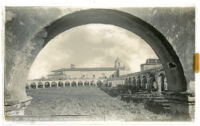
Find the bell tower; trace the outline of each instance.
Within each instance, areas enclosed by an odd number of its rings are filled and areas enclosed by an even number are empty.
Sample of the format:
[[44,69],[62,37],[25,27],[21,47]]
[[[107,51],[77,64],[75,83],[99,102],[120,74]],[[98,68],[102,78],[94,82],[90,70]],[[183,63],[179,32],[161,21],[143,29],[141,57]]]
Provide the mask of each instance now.
[[114,65],[115,69],[116,69],[115,73],[115,77],[119,77],[119,76],[120,72],[119,74],[120,70],[119,72],[120,68],[120,62],[119,58],[116,58]]
[[118,69],[120,68],[120,59],[117,57],[115,61],[114,67]]

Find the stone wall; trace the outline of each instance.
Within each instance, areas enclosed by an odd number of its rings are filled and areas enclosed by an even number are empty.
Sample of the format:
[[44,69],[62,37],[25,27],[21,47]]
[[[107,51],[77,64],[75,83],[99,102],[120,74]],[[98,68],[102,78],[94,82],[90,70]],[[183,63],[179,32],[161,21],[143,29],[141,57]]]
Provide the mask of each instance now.
[[141,9],[137,8],[137,9],[126,8],[122,9],[124,11],[134,15],[144,20],[149,23],[160,31],[167,39],[169,41],[179,57],[183,67],[188,84],[190,81],[196,79],[194,78],[193,63],[193,56],[195,52],[195,8],[188,8],[184,7],[186,8],[147,8]]
[[[60,11],[56,9],[50,9],[52,12],[50,13],[55,13],[55,15],[53,15],[49,16],[49,9],[42,9],[40,8],[36,9],[28,8],[6,8],[6,14],[5,35],[5,90],[5,97],[8,99],[12,100],[16,100],[25,99],[26,97],[26,93],[24,89],[25,84],[28,74],[30,66],[32,63],[35,57],[33,57],[33,52],[29,51],[35,48],[41,49],[43,47],[39,44],[35,43],[31,43],[30,40],[36,33],[50,22],[59,17],[57,16],[60,12]],[[13,94],[15,95],[10,95]]]

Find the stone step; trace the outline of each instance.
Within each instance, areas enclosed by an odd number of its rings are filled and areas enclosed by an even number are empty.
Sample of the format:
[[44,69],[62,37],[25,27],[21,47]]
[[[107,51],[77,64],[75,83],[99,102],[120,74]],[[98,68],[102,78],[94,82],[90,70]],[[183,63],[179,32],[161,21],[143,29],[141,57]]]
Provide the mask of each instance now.
[[166,98],[162,97],[156,97],[153,99],[161,99],[161,100]]
[[162,107],[170,107],[170,105],[168,104],[163,104],[165,105],[161,104]]
[[164,107],[164,109],[170,111],[172,109],[169,107]]
[[157,100],[153,100],[154,102],[161,103],[169,103],[171,101],[164,99],[160,100],[156,99]]

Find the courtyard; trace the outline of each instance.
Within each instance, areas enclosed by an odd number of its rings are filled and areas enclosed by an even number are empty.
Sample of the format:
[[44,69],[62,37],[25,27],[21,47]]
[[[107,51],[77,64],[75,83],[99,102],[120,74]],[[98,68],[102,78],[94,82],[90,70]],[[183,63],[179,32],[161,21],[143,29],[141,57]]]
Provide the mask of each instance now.
[[100,89],[96,87],[71,87],[69,88],[59,88],[37,89],[33,89],[27,90],[27,94],[33,98],[31,103],[25,111],[25,115],[21,117],[18,117],[19,120],[30,120],[34,121],[38,120],[47,121],[57,121],[55,120],[64,121],[64,120],[71,121],[166,121],[171,120],[172,117],[168,114],[164,113],[156,114],[145,109],[143,103],[132,103],[134,102],[127,103],[122,101],[117,97],[113,98]]

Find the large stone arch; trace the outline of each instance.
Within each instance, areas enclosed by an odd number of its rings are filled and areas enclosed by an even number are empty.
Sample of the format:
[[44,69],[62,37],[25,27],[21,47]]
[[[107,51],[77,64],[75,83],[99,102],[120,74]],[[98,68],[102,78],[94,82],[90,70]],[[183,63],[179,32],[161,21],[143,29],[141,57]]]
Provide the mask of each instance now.
[[[140,19],[130,14],[120,11],[108,9],[89,9],[87,10],[83,10],[72,13],[64,16],[45,27],[35,35],[34,35],[32,39],[23,46],[22,53],[24,56],[21,60],[26,61],[24,67],[24,64],[19,64],[18,69],[14,73],[13,78],[18,75],[27,75],[32,64],[34,60],[38,54],[49,41],[59,34],[65,31],[78,26],[95,23],[102,24],[108,24],[120,27],[130,31],[136,34],[146,41],[152,48],[155,52],[159,58],[164,68],[166,73],[167,81],[169,83],[168,87],[169,91],[180,92],[185,91],[187,87],[186,80],[184,74],[183,69],[178,57],[172,47],[164,36],[156,29],[151,25]],[[21,89],[16,91],[13,94],[13,99],[19,99],[23,97],[19,96],[25,93],[21,93],[18,97],[18,92],[25,92],[25,81],[18,83],[24,83],[24,87],[18,86]],[[31,55],[27,55],[23,53],[24,50],[29,50],[31,53]],[[19,74],[21,71],[22,68],[24,73]]]
[[[167,78],[167,80],[169,84],[169,90],[177,92],[181,91],[185,91],[187,87],[186,81],[181,63],[180,63],[179,59],[174,50],[167,40],[159,31],[149,24],[142,20],[130,14],[115,10],[105,9],[91,9],[87,10],[84,10],[75,12],[71,14],[66,15],[47,26],[41,31],[46,34],[43,37],[43,46],[44,46],[53,38],[59,34],[74,27],[94,23],[105,24],[109,24],[121,27],[130,31],[136,34],[146,41],[152,48],[155,52],[159,58],[165,70]],[[39,35],[41,35],[41,32],[39,32]]]

